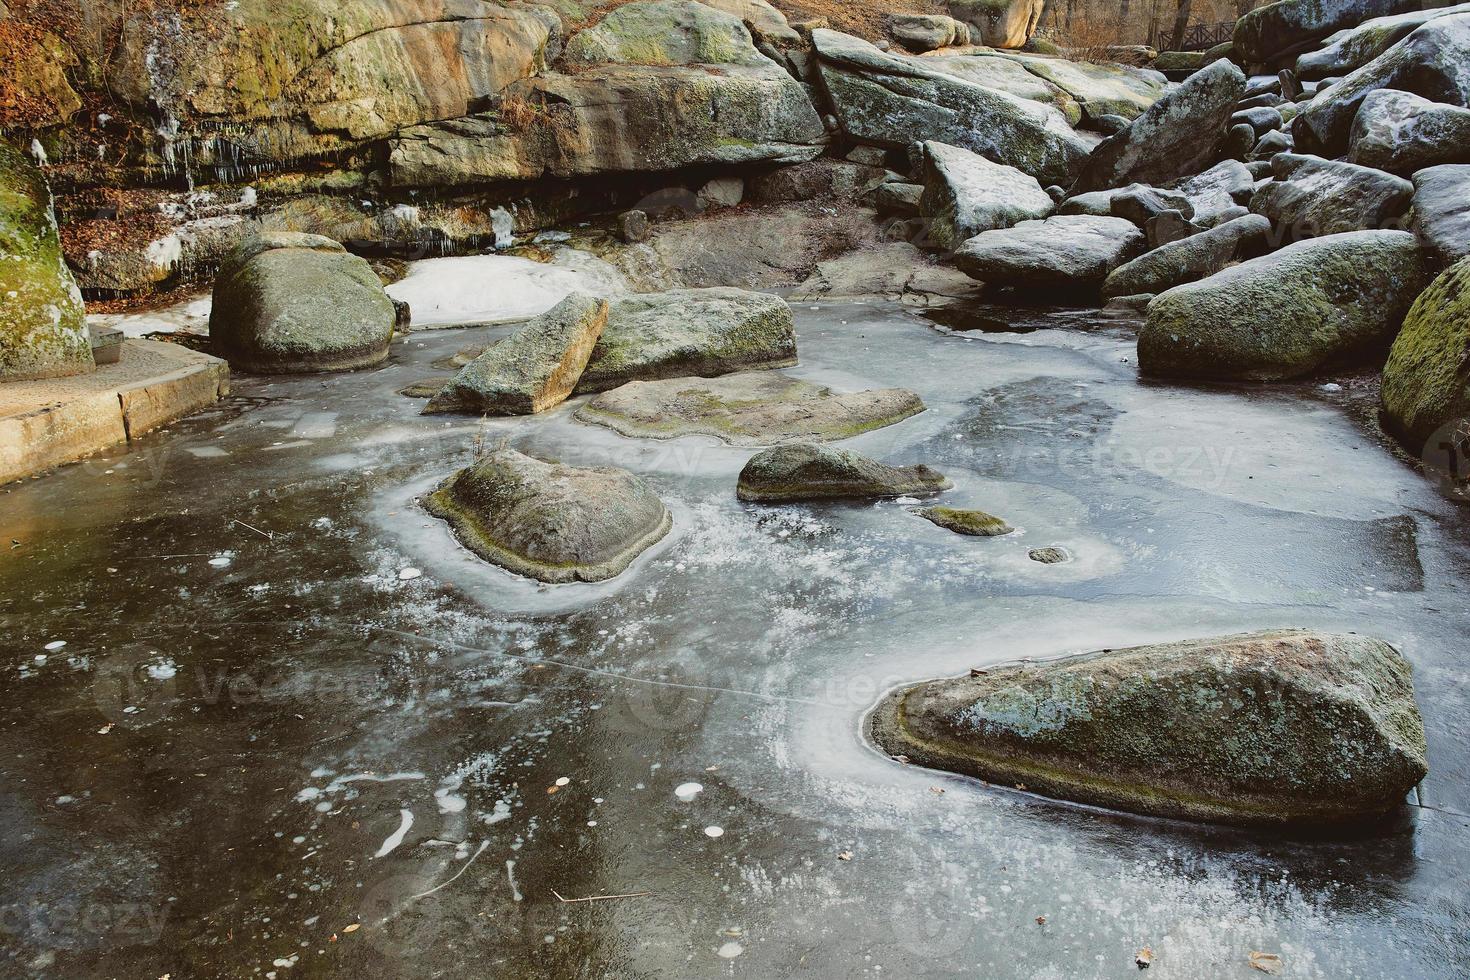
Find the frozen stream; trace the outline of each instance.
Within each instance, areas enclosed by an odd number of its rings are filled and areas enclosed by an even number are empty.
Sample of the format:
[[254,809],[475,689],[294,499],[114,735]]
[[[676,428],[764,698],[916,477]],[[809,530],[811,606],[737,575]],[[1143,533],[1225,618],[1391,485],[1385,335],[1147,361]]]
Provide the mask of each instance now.
[[[1140,948],[1155,952],[1148,978],[1254,977],[1249,952],[1280,953],[1288,977],[1455,977],[1470,965],[1470,739],[1466,520],[1347,411],[1345,398],[1310,385],[1212,391],[1138,383],[1128,328],[1067,315],[1028,334],[945,334],[898,307],[834,304],[797,309],[803,376],[842,387],[905,385],[924,396],[929,412],[844,444],[891,462],[932,462],[956,481],[945,501],[994,511],[1022,530],[1009,538],[963,539],[908,514],[901,504],[766,508],[737,503],[734,477],[749,454],[702,437],[644,443],[571,421],[571,405],[530,421],[445,420],[395,392],[485,331],[410,334],[384,368],[360,374],[235,381],[235,395],[218,409],[121,451],[0,492],[0,874],[0,973],[5,976],[250,977],[1134,977]],[[1101,813],[898,765],[864,746],[859,719],[888,686],[998,661],[1273,626],[1370,631],[1398,645],[1414,664],[1432,772],[1402,822],[1367,841],[1305,842]],[[645,474],[675,511],[675,533],[612,584],[538,587],[467,558],[412,497],[500,439],[580,465],[613,463]],[[1044,567],[1025,552],[1047,544],[1067,548],[1073,562]]]

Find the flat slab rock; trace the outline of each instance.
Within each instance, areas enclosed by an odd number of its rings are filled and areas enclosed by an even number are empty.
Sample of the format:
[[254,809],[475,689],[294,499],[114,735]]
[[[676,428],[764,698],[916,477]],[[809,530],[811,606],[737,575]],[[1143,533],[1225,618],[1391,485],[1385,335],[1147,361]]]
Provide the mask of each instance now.
[[1150,815],[1243,825],[1318,828],[1367,824],[1394,810],[1427,772],[1425,737],[1406,660],[1385,642],[1365,636],[1282,630],[1137,647],[977,671],[968,677],[934,680],[899,690],[884,699],[867,719],[868,734],[886,751],[909,761],[1063,799]]
[[919,395],[903,389],[883,389],[844,393],[773,371],[739,373],[716,379],[680,378],[649,382],[633,382],[599,395],[576,411],[577,420],[605,426],[630,437],[665,439],[691,434],[712,435],[734,446],[760,446],[799,442],[824,442],[842,439],[893,424],[925,410]]
[[953,484],[942,474],[925,465],[892,467],[851,451],[807,444],[795,444],[766,450],[751,458],[741,472],[736,493],[741,500],[755,502],[784,502],[854,498],[876,498],[935,493],[951,488]]
[[740,371],[786,367],[798,362],[793,316],[787,303],[775,295],[728,287],[696,288],[617,298],[610,306],[607,324],[576,387],[577,395],[603,392],[635,380],[652,380],[690,376],[711,377]]
[[477,555],[514,573],[549,583],[596,582],[612,578],[624,571],[638,555],[663,538],[673,525],[670,513],[648,485],[634,474],[615,467],[577,468],[539,459],[508,448],[494,451],[448,479],[422,501],[428,512],[447,521],[458,540]]

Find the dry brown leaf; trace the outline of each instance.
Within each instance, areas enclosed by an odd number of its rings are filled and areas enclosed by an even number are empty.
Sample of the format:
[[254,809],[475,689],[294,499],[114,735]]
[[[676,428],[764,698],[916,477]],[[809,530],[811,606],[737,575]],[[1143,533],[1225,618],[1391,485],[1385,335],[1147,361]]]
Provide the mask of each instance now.
[[351,933],[357,931],[360,927],[360,923],[353,923],[344,927],[342,931],[344,933]]
[[1154,954],[1151,947],[1145,947],[1140,950],[1136,956],[1135,962],[1139,969],[1145,969],[1149,967],[1153,960]]
[[1251,967],[1261,972],[1271,975],[1279,975],[1283,966],[1281,958],[1278,954],[1253,951],[1249,955],[1249,963]]

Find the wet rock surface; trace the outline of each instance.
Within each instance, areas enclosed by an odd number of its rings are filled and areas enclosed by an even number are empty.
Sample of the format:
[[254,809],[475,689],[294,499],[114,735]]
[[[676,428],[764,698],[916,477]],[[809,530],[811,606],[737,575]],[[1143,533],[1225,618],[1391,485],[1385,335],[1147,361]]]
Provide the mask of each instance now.
[[631,472],[611,467],[577,468],[542,460],[506,448],[496,450],[453,476],[423,500],[426,510],[449,523],[459,541],[482,558],[514,573],[550,583],[595,582],[614,577],[627,568],[637,556],[664,537],[672,525],[671,515],[651,489]]
[[925,410],[921,399],[912,392],[900,389],[842,392],[791,377],[777,371],[736,374],[714,379],[682,378],[648,382],[632,382],[597,396],[576,411],[580,421],[606,426],[630,437],[666,439],[691,434],[712,435],[734,446],[762,446],[798,442],[823,442],[845,439],[901,421]]
[[940,492],[953,485],[944,475],[923,464],[903,467],[889,466],[848,450],[805,444],[793,444],[763,451],[750,459],[740,473],[737,489],[739,499],[754,502],[779,502],[892,497]]
[[1046,663],[993,667],[971,677],[935,681],[902,690],[884,700],[869,719],[869,732],[885,750],[914,762],[1064,799],[1158,816],[1243,824],[1317,829],[1373,823],[1403,805],[1405,796],[1427,773],[1424,733],[1407,662],[1390,645],[1374,638],[1299,631],[1278,631],[1100,652]]

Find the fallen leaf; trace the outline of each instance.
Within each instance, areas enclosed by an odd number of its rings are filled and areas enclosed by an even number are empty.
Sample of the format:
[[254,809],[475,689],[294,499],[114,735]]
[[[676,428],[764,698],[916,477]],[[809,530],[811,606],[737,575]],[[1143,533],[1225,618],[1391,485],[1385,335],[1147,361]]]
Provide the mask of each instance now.
[[360,923],[353,923],[344,927],[342,931],[344,933],[351,933],[357,931],[360,927]]
[[850,851],[841,851],[837,856],[840,861],[851,861],[853,857],[853,853]]
[[945,793],[945,789],[941,787],[930,787],[930,792],[939,795]]
[[114,723],[109,722],[97,731],[97,734],[107,734],[114,728]]
[[1252,951],[1249,955],[1249,963],[1251,967],[1261,972],[1271,975],[1277,975],[1281,972],[1283,964],[1280,956],[1276,954],[1257,951]]
[[553,785],[548,787],[546,791],[547,795],[552,795],[558,792],[560,787]]
[[1046,915],[1038,915],[1035,920],[1038,925],[1045,925],[1047,921]]
[[1135,960],[1136,964],[1139,969],[1147,969],[1153,961],[1154,953],[1150,947],[1144,947],[1137,954]]

